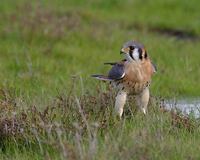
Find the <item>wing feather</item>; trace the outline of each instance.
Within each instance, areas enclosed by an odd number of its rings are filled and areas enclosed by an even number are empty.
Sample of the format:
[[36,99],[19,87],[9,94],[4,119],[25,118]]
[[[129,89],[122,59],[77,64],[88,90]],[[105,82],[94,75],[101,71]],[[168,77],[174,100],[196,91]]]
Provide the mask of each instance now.
[[157,66],[153,63],[151,62],[153,68],[153,72],[156,73],[157,71]]
[[117,80],[121,79],[125,76],[124,65],[123,63],[118,63],[114,65],[113,66],[109,72],[108,74],[108,78],[112,79],[113,80]]

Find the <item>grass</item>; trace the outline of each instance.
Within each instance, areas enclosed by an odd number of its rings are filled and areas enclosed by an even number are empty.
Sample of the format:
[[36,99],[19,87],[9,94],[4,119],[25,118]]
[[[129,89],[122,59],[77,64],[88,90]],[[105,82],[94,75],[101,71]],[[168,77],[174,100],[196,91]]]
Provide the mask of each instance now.
[[1,134],[2,151],[1,158],[20,158],[21,156],[27,159],[41,159],[45,158],[50,159],[134,159],[188,159],[192,158],[199,159],[198,149],[199,151],[199,121],[190,118],[186,118],[167,112],[161,112],[159,108],[156,100],[152,100],[150,107],[149,113],[146,117],[140,113],[136,113],[130,100],[126,107],[124,119],[120,121],[113,116],[113,111],[112,106],[114,102],[113,94],[106,92],[102,92],[97,96],[86,94],[83,96],[77,97],[72,93],[68,95],[59,95],[51,104],[41,111],[34,106],[31,106],[27,109],[19,111],[14,101],[4,101],[1,105],[1,122],[0,126]]
[[131,101],[127,104],[125,116],[121,122],[112,116],[112,110],[114,97],[110,95],[107,86],[90,78],[92,73],[106,73],[109,68],[103,65],[104,62],[116,61],[122,58],[119,54],[119,50],[122,44],[128,40],[133,39],[141,41],[146,47],[149,54],[158,67],[158,72],[153,78],[151,93],[154,97],[174,98],[185,97],[198,97],[200,88],[199,84],[199,38],[200,34],[199,23],[199,6],[196,1],[168,0],[164,2],[160,0],[152,1],[128,1],[112,0],[102,1],[82,0],[78,1],[64,0],[57,1],[49,0],[28,2],[24,0],[13,1],[9,0],[2,0],[0,7],[0,80],[0,101],[1,159],[66,159],[123,159],[199,159],[199,121],[192,118],[187,119],[165,112],[159,112],[159,100],[152,100],[149,113],[146,117],[134,111],[134,106]]

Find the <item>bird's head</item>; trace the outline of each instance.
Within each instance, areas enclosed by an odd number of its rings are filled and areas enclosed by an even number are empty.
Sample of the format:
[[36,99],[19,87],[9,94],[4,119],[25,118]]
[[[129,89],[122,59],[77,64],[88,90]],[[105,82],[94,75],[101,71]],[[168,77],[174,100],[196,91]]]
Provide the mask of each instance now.
[[134,61],[138,61],[136,62],[142,61],[146,59],[147,59],[148,56],[146,51],[143,45],[137,42],[132,40],[133,41],[129,41],[125,43],[124,44],[121,49],[120,52],[120,53],[125,55],[127,61],[133,62]]

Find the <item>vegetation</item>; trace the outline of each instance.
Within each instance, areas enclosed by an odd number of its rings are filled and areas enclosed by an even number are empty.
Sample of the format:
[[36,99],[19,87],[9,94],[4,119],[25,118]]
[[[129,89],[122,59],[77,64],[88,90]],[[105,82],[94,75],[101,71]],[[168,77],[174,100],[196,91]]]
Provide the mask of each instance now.
[[[66,1],[62,0],[56,1],[51,0],[35,1],[15,0],[1,0],[0,11],[0,80],[0,159],[7,159],[199,159],[199,145],[200,141],[199,132],[199,120],[192,117],[186,117],[160,109],[160,104],[162,99],[185,97],[198,97],[200,88],[199,82],[200,66],[199,60],[200,56],[198,52],[200,48],[198,44],[200,39],[199,2],[194,1],[172,0],[163,1],[159,0],[152,1],[148,0],[142,1],[116,0],[76,1],[70,0]],[[131,38],[143,42],[153,61],[157,64],[158,72],[153,78],[151,89],[152,96],[148,115],[144,116],[136,110],[133,101],[134,97],[130,97],[123,119],[120,121],[113,116],[114,93],[107,84],[101,83],[89,77],[94,73],[106,73],[109,67],[102,64],[106,62],[115,61],[122,59],[119,53],[120,46]]]

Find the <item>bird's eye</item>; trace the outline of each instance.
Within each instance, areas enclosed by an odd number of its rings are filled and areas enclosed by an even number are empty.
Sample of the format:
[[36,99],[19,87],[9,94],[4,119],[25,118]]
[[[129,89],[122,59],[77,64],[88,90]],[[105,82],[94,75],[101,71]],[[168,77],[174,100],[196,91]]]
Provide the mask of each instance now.
[[134,50],[134,46],[130,46],[130,48],[129,46],[130,50]]

